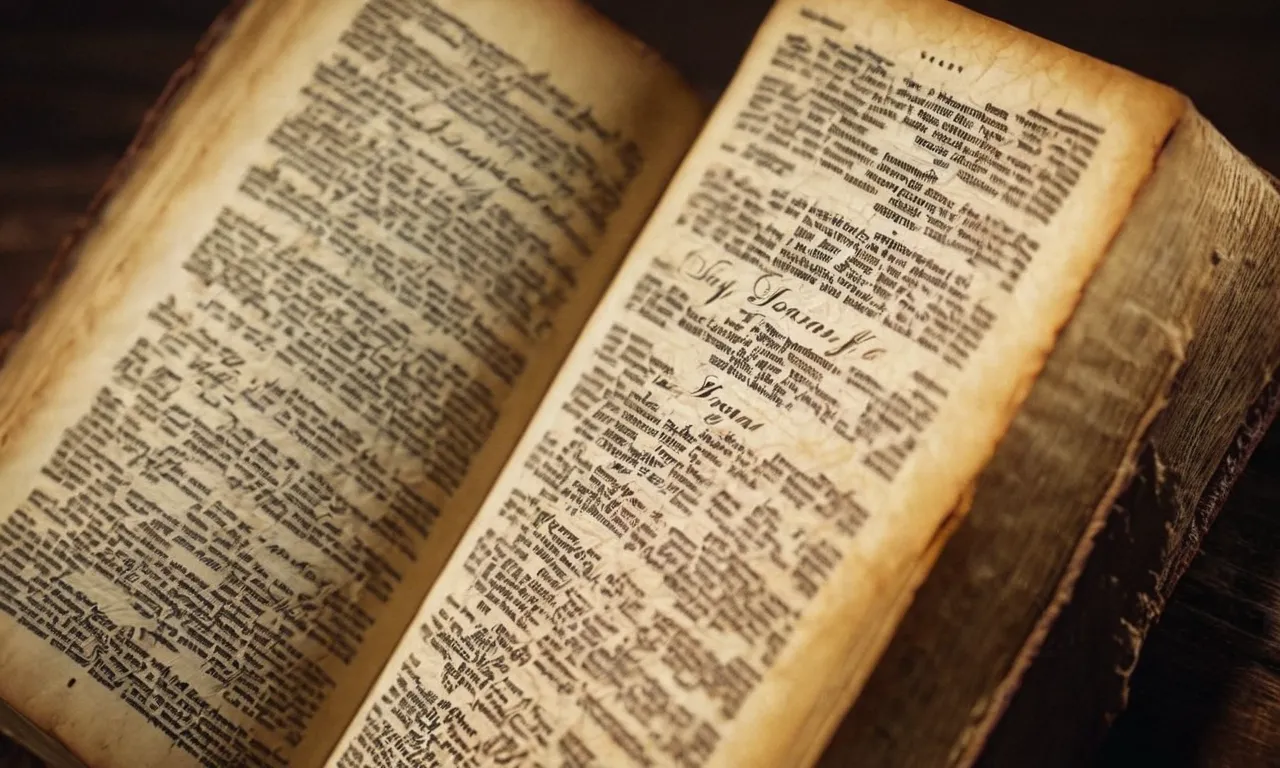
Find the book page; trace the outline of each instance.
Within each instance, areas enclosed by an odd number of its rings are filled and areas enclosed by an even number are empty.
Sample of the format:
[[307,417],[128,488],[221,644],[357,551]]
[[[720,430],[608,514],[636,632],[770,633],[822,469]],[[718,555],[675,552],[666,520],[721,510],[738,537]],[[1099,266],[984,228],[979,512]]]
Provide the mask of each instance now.
[[966,491],[993,451],[1184,106],[1181,97],[1166,89],[940,1],[782,2],[761,30],[738,74],[573,352],[503,474],[330,765],[799,766],[813,761],[877,658],[921,578],[964,509]]
[[669,68],[597,15],[567,0],[287,0],[249,4],[78,255],[76,269],[8,362],[0,379],[0,697],[93,766],[310,765],[328,755],[508,455],[554,373],[702,121],[702,108]]

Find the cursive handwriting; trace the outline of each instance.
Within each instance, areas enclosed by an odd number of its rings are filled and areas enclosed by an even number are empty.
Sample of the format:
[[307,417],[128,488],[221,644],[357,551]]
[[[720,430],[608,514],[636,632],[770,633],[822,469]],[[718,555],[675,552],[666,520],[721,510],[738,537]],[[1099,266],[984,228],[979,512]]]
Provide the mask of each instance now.
[[690,393],[695,398],[705,400],[713,412],[706,415],[703,420],[706,424],[715,425],[727,420],[750,432],[754,432],[762,426],[762,422],[754,419],[744,414],[740,407],[736,406],[724,399],[723,395],[728,394],[715,376],[706,376],[698,387]]
[[753,285],[753,293],[747,300],[749,304],[766,309],[775,314],[788,319],[829,345],[823,354],[828,357],[837,357],[848,352],[856,353],[861,360],[870,361],[878,359],[887,353],[886,348],[876,345],[880,338],[872,331],[865,328],[851,330],[847,335],[811,316],[789,301],[787,297],[793,294],[792,288],[776,285],[781,276],[777,273],[768,272],[760,276]]
[[721,259],[711,262],[706,259],[696,252],[690,252],[680,266],[680,273],[712,288],[712,293],[708,299],[702,303],[704,307],[719,300],[733,295],[737,282],[724,273],[732,269],[732,261],[725,259]]

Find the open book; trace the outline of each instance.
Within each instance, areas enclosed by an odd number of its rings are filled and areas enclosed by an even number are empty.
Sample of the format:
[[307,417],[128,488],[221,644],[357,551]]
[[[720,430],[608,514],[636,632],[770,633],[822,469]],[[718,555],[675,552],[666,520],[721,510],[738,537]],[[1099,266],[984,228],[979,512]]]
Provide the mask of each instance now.
[[[1010,730],[1085,668],[1035,658],[1082,575],[1111,588],[1076,625],[1115,642],[1085,654],[1119,690],[1149,622],[1269,410],[1271,374],[1280,360],[1280,194],[1174,91],[938,0],[781,0],[710,116],[673,71],[641,44],[572,0],[257,0],[228,13],[175,84],[6,351],[0,387],[0,724],[54,764],[105,766],[644,766],[959,765],[1035,743],[1035,727]],[[1141,534],[1119,547],[1092,547],[1099,529],[1120,518]]]

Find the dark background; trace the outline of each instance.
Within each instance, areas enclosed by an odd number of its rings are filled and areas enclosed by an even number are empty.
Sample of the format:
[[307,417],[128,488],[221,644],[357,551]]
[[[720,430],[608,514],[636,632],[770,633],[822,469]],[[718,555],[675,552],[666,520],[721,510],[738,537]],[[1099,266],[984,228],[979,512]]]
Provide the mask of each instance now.
[[[224,3],[215,0],[0,0],[0,324],[2,328],[131,138],[149,105]],[[1136,671],[1129,710],[1119,718],[1099,758],[1105,766],[1280,766],[1280,452],[1280,427],[1269,434],[1148,642]],[[1179,88],[1240,149],[1274,174],[1280,175],[1280,0],[1083,0],[1048,3],[1023,0],[965,0],[978,11]],[[592,0],[601,9],[661,51],[711,100],[726,83],[769,4],[764,0]],[[0,766],[27,765],[19,750],[0,740]]]

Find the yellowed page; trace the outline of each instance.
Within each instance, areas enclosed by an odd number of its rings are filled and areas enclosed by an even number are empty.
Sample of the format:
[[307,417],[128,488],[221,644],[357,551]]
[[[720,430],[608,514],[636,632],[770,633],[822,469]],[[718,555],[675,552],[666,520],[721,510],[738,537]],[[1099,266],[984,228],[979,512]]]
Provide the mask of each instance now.
[[1159,86],[936,0],[829,1],[776,7],[484,506],[332,761],[333,765],[799,766],[811,762],[873,665],[911,595],[964,506],[965,490],[992,453],[1183,107],[1181,97]]
[[263,0],[249,5],[85,244],[74,273],[8,362],[0,383],[0,697],[94,766],[310,765],[327,756],[476,507],[701,122],[700,107],[673,73],[637,43],[570,0]]

